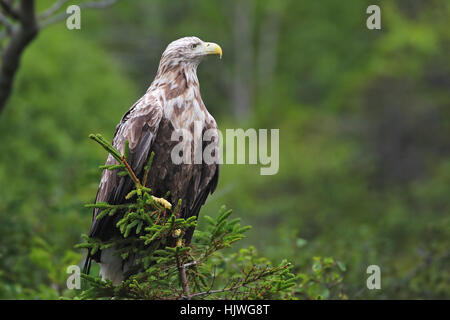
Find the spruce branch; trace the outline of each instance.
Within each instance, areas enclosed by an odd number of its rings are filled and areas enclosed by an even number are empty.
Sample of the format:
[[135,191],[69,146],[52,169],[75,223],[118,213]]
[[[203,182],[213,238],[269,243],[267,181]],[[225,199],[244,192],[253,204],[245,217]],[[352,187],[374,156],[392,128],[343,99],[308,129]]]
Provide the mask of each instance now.
[[[223,249],[229,248],[236,242],[244,238],[250,226],[241,226],[238,218],[231,219],[232,211],[222,206],[215,218],[203,215],[206,225],[202,230],[196,230],[191,244],[187,247],[182,239],[188,230],[197,226],[197,217],[182,218],[181,213],[181,200],[174,206],[164,198],[153,197],[151,188],[145,187],[154,155],[150,154],[148,163],[144,167],[142,184],[128,161],[130,149],[126,145],[123,155],[100,135],[96,134],[88,136],[102,146],[118,163],[102,166],[102,170],[116,170],[125,174],[134,182],[134,187],[125,197],[128,202],[121,204],[110,204],[103,202],[85,205],[91,208],[98,208],[97,220],[107,216],[117,215],[116,226],[123,237],[104,241],[83,235],[83,242],[75,247],[90,249],[91,254],[114,246],[117,256],[124,260],[133,259],[134,264],[127,273],[124,281],[115,286],[109,281],[103,281],[96,277],[82,275],[88,286],[77,298],[86,299],[98,299],[102,298],[127,299],[244,299],[294,298],[296,291],[304,292],[303,288],[319,282],[319,276],[296,275],[292,273],[293,266],[285,260],[274,266],[268,259],[259,256],[253,247],[245,248],[231,254],[225,253]],[[327,258],[315,262],[318,266],[313,270],[319,274],[322,270],[332,270],[337,264],[334,260]],[[333,270],[333,275],[327,283],[329,289],[339,284],[342,280]]]

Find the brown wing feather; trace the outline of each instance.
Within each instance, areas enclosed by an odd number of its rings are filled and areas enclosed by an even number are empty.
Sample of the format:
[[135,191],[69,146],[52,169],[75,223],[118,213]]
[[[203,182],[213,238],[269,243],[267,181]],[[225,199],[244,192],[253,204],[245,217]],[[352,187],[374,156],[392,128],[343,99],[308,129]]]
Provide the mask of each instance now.
[[[143,168],[149,156],[149,151],[156,136],[162,115],[162,108],[159,102],[151,96],[144,96],[134,105],[130,109],[123,117],[117,127],[113,141],[113,146],[123,154],[126,141],[129,140],[129,156],[128,161],[135,173],[139,176],[142,174]],[[122,177],[118,177],[116,171],[104,170],[96,198],[96,202],[106,202],[112,204],[116,204],[125,202],[125,195],[132,190],[133,183],[128,176]],[[93,216],[93,220],[90,231],[89,236],[105,240],[111,238],[116,232],[114,217],[107,216],[97,221],[96,216],[100,213],[99,209],[94,209]],[[113,164],[118,163],[110,154],[105,164]],[[97,262],[100,256],[100,251],[92,257]]]
[[[193,202],[189,211],[184,214],[186,219],[187,217],[194,216],[198,217],[199,212],[201,208],[205,202],[208,196],[214,192],[216,188],[218,183],[219,173],[219,165],[218,164],[214,165],[204,165],[202,172],[202,179],[203,185],[200,185],[197,191]],[[187,244],[189,244],[193,235],[195,228],[191,228],[186,231],[185,238]]]

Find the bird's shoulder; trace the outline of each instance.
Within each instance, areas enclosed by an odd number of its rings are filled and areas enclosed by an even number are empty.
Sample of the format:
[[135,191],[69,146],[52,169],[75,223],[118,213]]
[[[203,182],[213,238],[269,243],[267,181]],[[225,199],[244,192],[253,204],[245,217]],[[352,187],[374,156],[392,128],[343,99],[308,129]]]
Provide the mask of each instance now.
[[150,92],[148,92],[138,100],[123,116],[121,120],[116,127],[113,141],[113,145],[120,148],[125,140],[128,140],[131,148],[135,147],[144,131],[150,131],[153,135],[156,134],[157,129],[163,115],[163,110],[161,101],[154,95]]

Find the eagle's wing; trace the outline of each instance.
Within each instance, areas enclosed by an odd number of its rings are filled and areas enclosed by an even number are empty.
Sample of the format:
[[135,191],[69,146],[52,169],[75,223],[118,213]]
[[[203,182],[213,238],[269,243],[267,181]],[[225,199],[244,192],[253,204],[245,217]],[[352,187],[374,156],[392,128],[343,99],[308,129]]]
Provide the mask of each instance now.
[[[209,194],[213,194],[217,186],[219,177],[219,163],[208,164],[204,163],[202,165],[192,169],[195,170],[200,170],[193,175],[193,180],[187,193],[185,201],[188,203],[188,207],[185,208],[187,212],[183,212],[183,218],[187,219],[192,216],[198,217],[200,209],[204,204]],[[215,146],[215,152],[219,152],[219,143],[218,139],[218,135],[213,141],[209,142],[203,141],[203,151],[209,143],[211,143]],[[185,238],[187,244],[190,243],[195,228],[191,228],[186,231]],[[218,130],[217,125],[214,120],[207,129],[213,129]]]
[[[117,150],[123,154],[127,139],[129,143],[129,153],[128,162],[137,176],[141,176],[144,167],[149,156],[149,152],[156,136],[163,113],[162,107],[160,102],[150,94],[146,94],[132,106],[128,112],[123,117],[121,121],[116,128],[113,145]],[[112,204],[124,203],[126,194],[131,191],[134,182],[127,176],[119,177],[115,170],[104,170],[102,176],[97,195],[96,202],[106,202]],[[106,216],[97,221],[96,217],[100,211],[99,209],[94,209],[92,225],[90,231],[89,236],[99,238],[103,240],[109,239],[115,232],[114,221],[113,217]],[[109,154],[106,164],[115,164],[118,162]]]
[[[209,194],[213,194],[216,188],[218,183],[219,173],[219,164],[214,164],[212,165],[204,165],[201,172],[202,180],[200,184],[196,190],[196,194],[190,208],[186,208],[186,212],[183,213],[183,218],[187,219],[189,217],[194,216],[198,217],[200,209],[206,201]],[[186,244],[189,244],[192,238],[195,229],[196,228],[192,227],[187,230],[185,236]]]

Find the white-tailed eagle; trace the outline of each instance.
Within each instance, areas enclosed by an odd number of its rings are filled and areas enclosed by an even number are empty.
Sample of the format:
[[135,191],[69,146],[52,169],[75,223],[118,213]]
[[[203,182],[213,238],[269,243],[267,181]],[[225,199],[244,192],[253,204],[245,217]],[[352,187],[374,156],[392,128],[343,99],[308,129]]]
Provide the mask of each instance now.
[[[217,130],[217,124],[206,108],[201,98],[196,69],[203,57],[212,54],[222,55],[222,49],[216,44],[203,41],[196,37],[185,37],[170,43],[162,55],[156,77],[144,95],[126,112],[117,126],[112,145],[123,154],[128,139],[129,147],[129,162],[136,175],[142,175],[150,155],[154,151],[154,157],[147,182],[147,186],[152,189],[153,196],[162,197],[170,191],[168,201],[176,203],[181,199],[181,216],[185,218],[197,216],[208,195],[214,191],[218,183],[219,168],[217,163],[208,164],[203,161],[199,164],[195,162],[176,164],[171,160],[171,151],[178,142],[171,139],[174,130],[181,129],[194,133],[194,123],[200,123],[203,131],[210,129]],[[135,186],[128,176],[119,177],[116,171],[104,169],[95,202],[106,202],[110,204],[125,203],[125,197]],[[92,256],[89,252],[85,264],[85,272],[89,272],[91,260],[99,262],[102,279],[110,279],[114,284],[123,281],[127,266],[114,252],[114,248],[96,252]],[[117,218],[107,216],[97,220],[99,209],[94,209],[90,237],[106,241],[120,234],[115,225]],[[185,242],[189,243],[194,230],[188,230],[185,235]],[[116,164],[115,160],[110,154],[105,164]],[[211,143],[218,145],[218,139],[211,139]],[[206,147],[203,141],[202,150]]]

